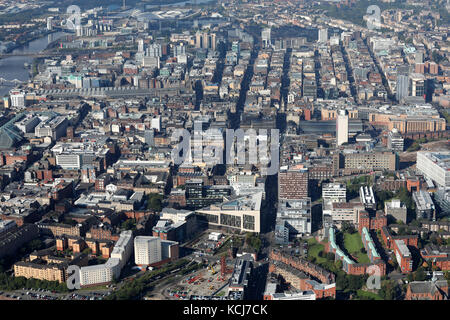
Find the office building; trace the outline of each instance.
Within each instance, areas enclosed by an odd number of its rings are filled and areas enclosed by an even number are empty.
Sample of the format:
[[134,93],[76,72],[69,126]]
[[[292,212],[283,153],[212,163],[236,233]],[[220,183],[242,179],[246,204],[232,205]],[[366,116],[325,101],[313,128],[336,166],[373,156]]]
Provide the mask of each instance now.
[[330,214],[332,207],[332,203],[341,203],[346,202],[346,188],[345,184],[337,183],[322,184],[323,214]]
[[196,213],[199,217],[199,223],[206,223],[209,227],[243,231],[244,232],[248,232],[261,233],[261,212],[262,192],[258,192],[253,194],[235,198],[225,202],[213,204],[208,207],[197,210]]
[[349,222],[355,225],[358,223],[359,213],[365,209],[364,205],[359,202],[340,203],[334,202],[336,203],[332,203],[332,207],[329,214],[332,218],[333,223],[339,227],[345,222]]
[[396,100],[399,102],[403,101],[403,99],[409,95],[409,75],[400,74],[397,76],[396,91]]
[[373,170],[386,170],[393,171],[397,170],[398,166],[398,157],[396,153],[390,152],[360,152],[358,153],[352,153],[344,154],[344,166],[346,169]]
[[307,169],[303,168],[295,169],[297,168],[287,168],[280,171],[278,175],[278,182],[279,190],[278,199],[302,199],[308,197],[308,179],[309,177]]
[[425,93],[425,78],[423,74],[417,73],[411,73],[409,77],[409,81],[410,83],[409,87],[410,92],[410,96],[417,97],[424,97]]
[[416,218],[419,219],[435,220],[435,207],[432,199],[429,193],[422,189],[413,193],[412,196],[416,206]]
[[422,173],[425,177],[430,179],[434,181],[439,187],[446,188],[450,188],[450,152],[436,152],[418,151],[417,154],[417,162],[416,167],[418,172]]
[[388,133],[387,148],[393,151],[399,152],[403,152],[404,150],[404,140],[403,138],[396,128],[394,128]]
[[277,225],[281,225],[289,229],[289,234],[298,237],[311,234],[312,219],[311,210],[311,198],[304,198],[297,200],[292,200],[280,199],[278,205],[277,218],[276,216]]
[[65,116],[59,116],[40,122],[35,128],[35,135],[38,137],[50,137],[54,140],[58,140],[58,139],[66,134],[69,122]]

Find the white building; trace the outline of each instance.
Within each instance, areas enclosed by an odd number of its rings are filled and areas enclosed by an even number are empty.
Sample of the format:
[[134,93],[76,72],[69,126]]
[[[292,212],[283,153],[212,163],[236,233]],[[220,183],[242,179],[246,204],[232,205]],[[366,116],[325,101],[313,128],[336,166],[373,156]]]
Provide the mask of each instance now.
[[57,140],[66,134],[69,122],[65,116],[59,116],[40,122],[35,128],[35,133],[36,137],[50,137],[55,140]]
[[370,186],[362,186],[361,185],[359,195],[360,193],[360,199],[361,203],[366,207],[364,208],[369,208],[376,209],[376,202],[373,190],[374,189]]
[[159,237],[141,236],[137,236],[134,241],[135,265],[150,265],[158,262],[162,260],[161,249],[161,240]]
[[260,224],[261,218],[261,212],[262,192],[258,192],[256,193],[237,198],[221,203],[213,204],[208,207],[197,210],[196,213],[208,221],[208,225],[211,227],[222,227],[247,232],[252,232],[259,233],[261,228]]
[[271,45],[271,28],[264,28],[262,31],[261,35],[262,39],[263,47],[266,48],[270,47]]
[[53,30],[53,17],[48,17],[46,23],[47,21],[47,30],[49,30],[49,31]]
[[153,129],[157,131],[158,133],[161,129],[161,118],[160,116],[156,116],[152,118],[151,123],[151,129]]
[[339,183],[330,183],[326,184],[323,184],[322,189],[322,197],[324,201],[326,200],[330,200],[333,202],[346,202],[346,188],[345,184]]
[[178,242],[166,240],[162,240],[162,239],[158,237],[146,236],[136,236],[134,243],[135,265],[152,265],[161,261],[169,259],[178,257]]
[[77,154],[57,154],[56,157],[56,165],[57,165],[66,170],[80,169],[81,167],[81,155]]
[[144,52],[145,48],[144,50],[144,41],[143,39],[139,39],[138,42],[138,52]]
[[326,28],[320,28],[318,34],[318,42],[321,43],[326,43],[328,40],[328,29]]
[[417,154],[417,162],[416,166],[417,170],[421,173],[427,178],[432,179],[439,187],[446,188],[450,188],[450,152],[430,152],[419,151]]
[[348,142],[348,122],[349,120],[348,115],[346,110],[340,110],[336,120],[336,132],[337,146],[339,146],[343,144]]
[[11,91],[10,94],[11,103],[12,107],[24,107],[25,105],[25,93],[18,91]]
[[128,260],[132,252],[132,248],[133,240],[132,231],[123,231],[120,236],[113,249],[111,256],[105,264],[82,267],[80,269],[80,285],[83,286],[95,285],[99,284],[108,283],[120,277],[121,270]]
[[339,203],[346,202],[346,188],[345,184],[337,183],[329,183],[327,184],[323,184],[322,187],[323,210],[323,214],[330,214],[332,207],[332,203]]

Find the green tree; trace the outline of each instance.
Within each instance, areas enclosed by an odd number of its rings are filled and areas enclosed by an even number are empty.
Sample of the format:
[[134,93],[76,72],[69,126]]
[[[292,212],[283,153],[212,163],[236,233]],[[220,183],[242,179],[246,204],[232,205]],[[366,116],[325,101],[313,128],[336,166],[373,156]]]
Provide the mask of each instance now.
[[426,280],[426,275],[425,271],[423,267],[419,267],[415,273],[414,276],[414,280],[417,281],[422,281]]
[[123,228],[121,229],[130,230],[134,230],[136,227],[136,219],[128,219],[124,221],[121,226]]
[[401,291],[399,285],[392,280],[388,280],[383,282],[380,289],[379,294],[384,300],[395,300],[400,295]]
[[147,204],[147,210],[161,211],[162,207],[162,204],[163,196],[159,194],[152,193],[148,195]]

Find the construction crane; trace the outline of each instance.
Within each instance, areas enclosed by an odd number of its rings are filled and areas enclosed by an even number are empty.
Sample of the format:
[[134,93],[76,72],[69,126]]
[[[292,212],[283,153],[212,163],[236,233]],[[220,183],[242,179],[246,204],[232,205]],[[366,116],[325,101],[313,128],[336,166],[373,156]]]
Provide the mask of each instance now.
[[217,272],[214,268],[212,264],[211,264],[209,265],[208,266],[208,270],[210,270],[212,275],[216,274]]
[[233,271],[228,268],[227,267],[226,263],[226,259],[225,255],[223,255],[220,260],[221,266],[221,275],[223,279],[225,275],[225,274],[230,273]]

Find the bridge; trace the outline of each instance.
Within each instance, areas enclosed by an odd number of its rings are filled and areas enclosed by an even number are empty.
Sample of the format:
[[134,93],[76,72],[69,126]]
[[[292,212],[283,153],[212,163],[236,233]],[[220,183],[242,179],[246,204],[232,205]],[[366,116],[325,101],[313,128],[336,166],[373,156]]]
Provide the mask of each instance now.
[[54,52],[37,52],[35,53],[10,53],[0,54],[0,59],[2,58],[13,57],[17,57],[21,56],[26,57],[36,57],[34,58],[53,56],[58,55],[58,53]]
[[0,78],[0,85],[5,84],[15,84],[15,85],[19,84],[26,83],[26,81],[22,81],[17,79],[10,80],[2,78]]

